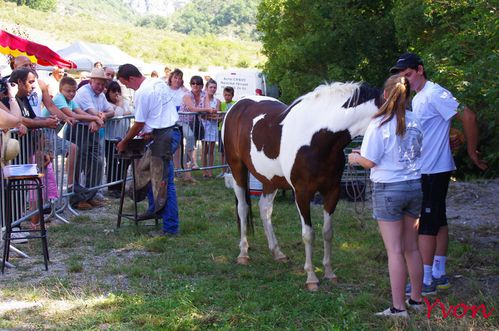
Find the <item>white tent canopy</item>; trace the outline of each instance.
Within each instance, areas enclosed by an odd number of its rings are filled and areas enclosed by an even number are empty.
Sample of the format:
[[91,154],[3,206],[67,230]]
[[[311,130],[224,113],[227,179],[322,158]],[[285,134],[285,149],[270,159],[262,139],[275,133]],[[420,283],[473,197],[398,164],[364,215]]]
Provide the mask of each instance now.
[[99,44],[80,41],[77,41],[69,46],[56,52],[65,59],[70,60],[76,63],[78,71],[91,71],[94,63],[99,61],[105,66],[109,66],[116,69],[120,64],[130,63],[135,65],[140,69],[144,66],[144,62],[142,60],[135,58],[124,52],[117,47],[112,45]]

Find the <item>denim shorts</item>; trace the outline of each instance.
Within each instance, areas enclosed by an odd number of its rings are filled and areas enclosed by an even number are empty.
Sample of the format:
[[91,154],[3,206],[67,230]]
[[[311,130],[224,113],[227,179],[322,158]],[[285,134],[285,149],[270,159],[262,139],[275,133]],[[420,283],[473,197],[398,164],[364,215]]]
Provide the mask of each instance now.
[[402,219],[405,214],[415,218],[419,217],[421,209],[422,199],[421,179],[417,179],[413,180],[391,183],[373,183],[373,191],[372,195],[373,207],[373,216],[375,220],[390,221],[398,221]]

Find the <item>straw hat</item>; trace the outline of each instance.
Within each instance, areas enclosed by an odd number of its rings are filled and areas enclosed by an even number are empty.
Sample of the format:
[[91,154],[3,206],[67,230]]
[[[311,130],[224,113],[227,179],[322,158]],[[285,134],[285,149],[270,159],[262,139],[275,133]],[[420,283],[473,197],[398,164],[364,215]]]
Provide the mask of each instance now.
[[99,79],[108,80],[108,78],[106,77],[104,69],[100,68],[93,68],[88,78],[93,79]]
[[20,152],[20,148],[19,141],[15,139],[11,138],[10,130],[6,132],[2,132],[2,138],[1,157],[0,161],[2,165],[6,165],[10,161],[14,159],[19,153]]

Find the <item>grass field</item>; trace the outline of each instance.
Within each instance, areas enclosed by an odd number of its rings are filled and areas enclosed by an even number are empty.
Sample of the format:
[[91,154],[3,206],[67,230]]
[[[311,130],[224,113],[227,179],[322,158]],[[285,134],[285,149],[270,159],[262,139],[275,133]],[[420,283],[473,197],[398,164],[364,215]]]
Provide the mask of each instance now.
[[[497,310],[488,319],[481,316],[457,318],[452,315],[444,319],[440,310],[433,309],[431,319],[425,314],[412,314],[409,322],[375,318],[372,314],[390,305],[386,255],[376,225],[367,212],[360,216],[355,214],[351,203],[341,201],[334,217],[333,265],[339,280],[337,284],[322,282],[317,294],[305,291],[304,254],[300,225],[294,204],[290,202],[290,195],[277,197],[274,212],[275,230],[283,251],[289,258],[289,263],[275,263],[268,251],[261,222],[256,218],[255,236],[250,238],[250,266],[235,265],[238,248],[238,237],[232,191],[224,188],[222,179],[200,180],[199,185],[187,185],[179,182],[177,187],[181,217],[181,236],[155,239],[147,234],[155,228],[142,223],[138,226],[126,220],[120,229],[116,229],[117,200],[113,200],[109,208],[103,208],[74,217],[69,225],[53,225],[49,228],[51,261],[48,272],[43,271],[40,244],[36,242],[17,246],[32,255],[30,259],[12,259],[18,268],[8,270],[0,279],[0,329],[32,330],[177,330],[228,329],[261,330],[498,330]],[[497,252],[452,241],[450,247],[449,270],[455,286],[429,300],[440,299],[446,307],[463,303],[470,305],[486,304],[487,311],[497,307],[497,283],[491,285],[485,280],[497,278],[498,263]],[[316,233],[314,262],[319,276],[322,276],[321,207],[313,206],[313,214]],[[253,212],[258,214],[254,199]]]

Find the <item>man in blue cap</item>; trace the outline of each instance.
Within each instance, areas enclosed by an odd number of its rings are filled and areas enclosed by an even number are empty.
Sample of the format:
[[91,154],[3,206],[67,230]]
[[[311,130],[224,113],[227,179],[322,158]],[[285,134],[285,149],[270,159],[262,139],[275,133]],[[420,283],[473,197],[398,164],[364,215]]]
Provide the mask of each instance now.
[[448,244],[448,230],[445,204],[451,173],[456,169],[452,154],[449,136],[451,121],[455,117],[462,122],[467,144],[468,155],[476,166],[483,171],[487,169],[487,165],[479,156],[477,151],[478,131],[475,113],[463,104],[458,102],[449,91],[439,85],[428,80],[423,62],[419,56],[413,53],[404,53],[390,70],[392,74],[398,73],[408,79],[412,89],[416,94],[412,101],[412,108],[422,125],[423,135],[422,158],[422,178],[423,202],[419,224],[419,249],[421,253],[424,267],[423,288],[423,295],[435,294],[437,289],[443,290],[450,287],[450,283],[446,275],[445,267]]

